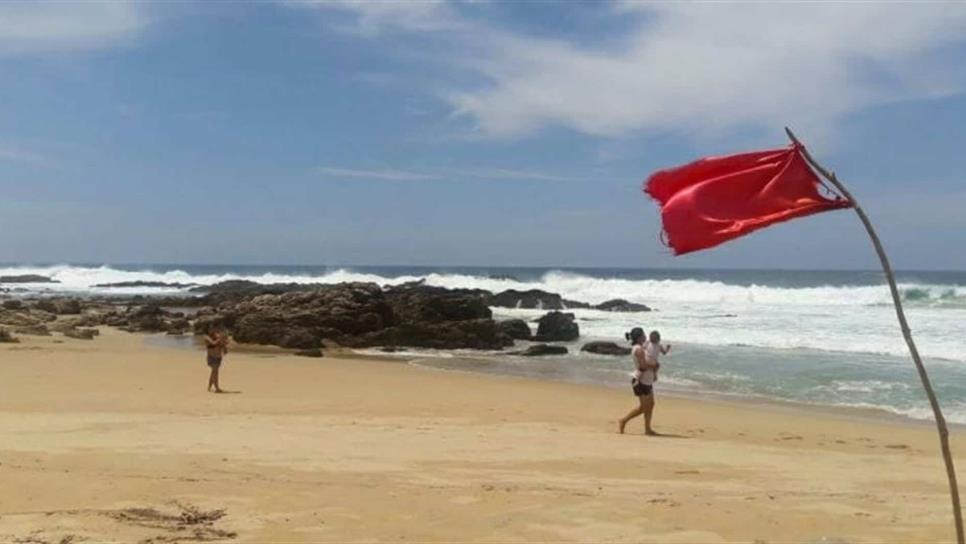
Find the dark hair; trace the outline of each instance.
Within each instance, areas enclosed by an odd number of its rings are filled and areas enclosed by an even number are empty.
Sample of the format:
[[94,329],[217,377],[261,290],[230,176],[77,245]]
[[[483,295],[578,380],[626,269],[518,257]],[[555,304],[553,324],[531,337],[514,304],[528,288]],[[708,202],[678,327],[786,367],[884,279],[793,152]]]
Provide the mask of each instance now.
[[646,335],[641,327],[635,327],[629,332],[625,334],[625,338],[633,344],[639,343],[637,342]]
[[650,339],[649,337],[650,342],[655,343],[660,342],[661,338],[659,331],[655,330],[650,333]]

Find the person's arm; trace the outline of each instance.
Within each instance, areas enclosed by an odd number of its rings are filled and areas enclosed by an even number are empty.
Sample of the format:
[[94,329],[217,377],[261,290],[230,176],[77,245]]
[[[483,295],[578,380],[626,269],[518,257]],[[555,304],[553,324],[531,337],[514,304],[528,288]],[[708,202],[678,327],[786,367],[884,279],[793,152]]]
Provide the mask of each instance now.
[[668,354],[671,350],[671,346],[669,343],[667,346],[663,346],[662,344],[661,350],[662,354]]
[[204,340],[207,348],[213,348],[218,346],[220,342],[214,339],[209,335],[206,335]]

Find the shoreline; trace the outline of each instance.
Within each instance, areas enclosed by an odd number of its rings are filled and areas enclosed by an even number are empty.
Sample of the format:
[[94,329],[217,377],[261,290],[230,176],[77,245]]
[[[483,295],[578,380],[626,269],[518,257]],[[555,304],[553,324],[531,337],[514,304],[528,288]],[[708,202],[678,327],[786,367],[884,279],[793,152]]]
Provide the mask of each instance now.
[[[766,397],[762,395],[744,395],[728,392],[669,389],[658,389],[661,397],[752,408],[764,408],[781,410],[800,415],[821,415],[849,421],[887,423],[935,429],[935,419],[919,419],[879,408],[821,404]],[[394,355],[390,353],[377,353],[373,350],[357,350],[345,348],[334,352],[340,359],[373,360],[398,363],[441,372],[455,372],[478,376],[506,377],[541,382],[545,381],[623,391],[627,389],[622,385],[562,379],[548,376],[517,375],[498,371],[494,372],[421,363],[443,359],[416,355]],[[183,336],[149,335],[144,337],[144,343],[165,349],[189,350],[201,345],[194,337]],[[285,355],[292,355],[293,351],[273,346],[263,346],[251,344],[234,344],[237,352]],[[449,362],[467,361],[472,363],[487,362],[486,358],[469,356],[461,353],[444,359]],[[950,430],[966,430],[966,424],[946,421]],[[495,353],[491,357],[500,357]]]
[[[301,358],[276,350],[232,350],[223,369],[222,386],[239,394],[206,394],[203,352],[151,346],[143,336],[105,328],[94,341],[40,336],[0,347],[0,469],[6,485],[0,488],[0,540],[76,538],[96,541],[187,540],[197,528],[209,540],[224,542],[340,542],[349,540],[480,541],[752,542],[757,541],[932,542],[949,539],[948,499],[933,432],[921,426],[665,395],[660,401],[654,424],[663,437],[644,437],[641,421],[632,422],[627,435],[616,434],[616,422],[634,403],[629,392],[596,385],[438,371],[393,361],[328,354],[322,359]],[[966,439],[958,429],[951,436],[962,466]],[[207,519],[198,526],[178,526],[178,519]]]

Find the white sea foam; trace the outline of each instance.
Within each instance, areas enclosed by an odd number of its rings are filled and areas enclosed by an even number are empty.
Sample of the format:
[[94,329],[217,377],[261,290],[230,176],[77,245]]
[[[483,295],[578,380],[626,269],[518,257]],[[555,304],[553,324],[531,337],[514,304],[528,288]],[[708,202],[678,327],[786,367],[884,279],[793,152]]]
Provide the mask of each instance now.
[[[883,285],[802,287],[796,288],[761,285],[741,285],[694,279],[634,279],[598,277],[554,270],[528,282],[444,272],[390,277],[342,268],[319,273],[190,273],[184,270],[124,270],[108,266],[91,267],[60,265],[38,267],[12,266],[0,267],[0,275],[38,274],[51,277],[61,283],[17,285],[31,290],[79,293],[167,294],[185,291],[177,288],[95,288],[99,284],[139,281],[208,285],[227,280],[248,280],[263,283],[333,283],[356,281],[395,284],[422,279],[429,285],[453,288],[477,288],[496,292],[508,289],[539,289],[561,294],[566,298],[594,304],[618,297],[649,305],[659,310],[649,313],[612,313],[593,310],[575,310],[585,337],[619,338],[632,326],[663,330],[668,340],[711,345],[815,350],[902,355],[907,351],[896,326],[888,289]],[[966,287],[957,285],[908,284],[901,285],[906,298],[909,316],[924,356],[960,361],[966,360],[966,343],[961,328],[966,319]],[[540,310],[495,309],[498,316],[536,318]]]

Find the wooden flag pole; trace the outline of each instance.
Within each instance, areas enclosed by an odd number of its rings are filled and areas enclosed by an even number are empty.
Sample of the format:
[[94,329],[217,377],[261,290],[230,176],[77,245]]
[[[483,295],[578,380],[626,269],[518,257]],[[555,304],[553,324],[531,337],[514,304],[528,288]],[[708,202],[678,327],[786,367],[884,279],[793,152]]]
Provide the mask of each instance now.
[[937,427],[949,484],[958,544],[964,544],[964,531],[957,480],[949,442],[947,425],[926,370],[920,357],[905,316],[899,292],[891,265],[880,240],[876,233],[870,220],[857,201],[838,179],[834,173],[827,170],[815,161],[790,129],[785,127],[787,135],[800,150],[806,161],[835,187],[852,205],[871,239],[889,284],[890,289],[900,327],[932,409]]

